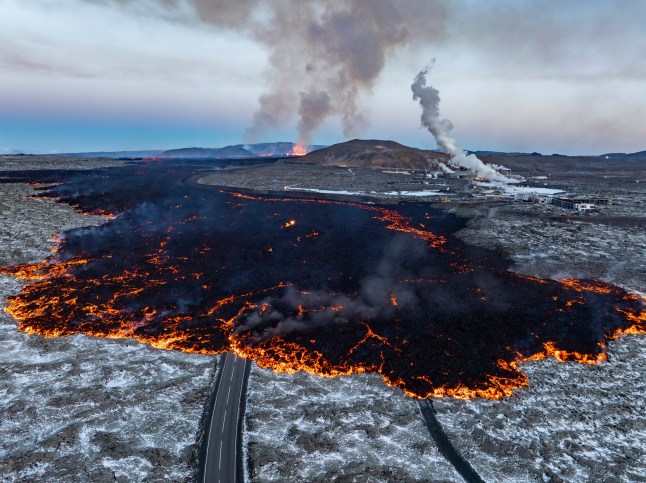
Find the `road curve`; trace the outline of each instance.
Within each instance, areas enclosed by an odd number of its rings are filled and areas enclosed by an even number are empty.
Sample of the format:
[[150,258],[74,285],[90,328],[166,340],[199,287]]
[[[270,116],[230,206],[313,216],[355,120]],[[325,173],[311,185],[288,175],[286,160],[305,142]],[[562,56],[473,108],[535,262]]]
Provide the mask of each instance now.
[[466,460],[460,455],[444,432],[442,427],[436,417],[434,408],[431,400],[428,399],[419,401],[419,406],[427,427],[431,436],[437,445],[439,451],[454,467],[457,471],[467,483],[485,483],[482,479]]
[[232,351],[225,354],[217,388],[206,440],[206,449],[202,479],[203,483],[233,483],[243,480],[243,475],[239,474],[238,453],[241,423],[240,422],[242,400],[244,396],[246,375],[250,366],[250,362],[237,356]]

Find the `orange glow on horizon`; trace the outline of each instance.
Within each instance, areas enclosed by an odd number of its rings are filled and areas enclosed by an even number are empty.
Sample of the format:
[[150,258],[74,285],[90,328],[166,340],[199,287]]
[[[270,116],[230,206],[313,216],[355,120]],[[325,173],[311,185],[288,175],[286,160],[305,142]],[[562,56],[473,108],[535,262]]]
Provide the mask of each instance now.
[[295,156],[304,156],[308,154],[307,147],[299,143],[297,143],[293,148],[291,154]]

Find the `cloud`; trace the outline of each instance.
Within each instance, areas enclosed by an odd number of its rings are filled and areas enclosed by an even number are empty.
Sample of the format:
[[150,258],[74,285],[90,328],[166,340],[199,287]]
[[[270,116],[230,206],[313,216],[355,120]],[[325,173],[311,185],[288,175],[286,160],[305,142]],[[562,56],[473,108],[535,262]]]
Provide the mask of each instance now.
[[[234,98],[240,111],[249,116],[248,139],[256,139],[287,124],[304,143],[330,119],[339,119],[345,137],[365,134],[371,122],[368,112],[382,113],[386,104],[395,104],[397,112],[389,111],[389,118],[415,106],[404,105],[410,77],[433,56],[440,62],[434,82],[445,95],[443,106],[459,128],[478,124],[468,132],[464,144],[471,147],[470,139],[483,139],[479,130],[493,128],[477,114],[479,100],[486,104],[495,95],[494,105],[508,105],[509,123],[500,115],[502,126],[516,127],[519,116],[513,105],[530,106],[525,122],[530,126],[545,103],[544,95],[515,89],[504,92],[477,90],[486,83],[523,82],[564,87],[554,98],[569,91],[570,85],[579,85],[591,92],[598,87],[609,95],[609,100],[620,99],[625,83],[646,81],[646,39],[642,34],[642,19],[646,17],[646,3],[636,0],[578,2],[573,0],[557,2],[496,0],[488,3],[472,0],[340,0],[333,2],[289,0],[59,0],[0,0],[3,15],[0,19],[0,80],[30,77],[110,80],[114,87],[101,93],[118,105],[124,82],[138,82],[154,90],[162,82],[178,86],[173,96],[159,95],[159,102],[176,105],[191,94],[189,85],[210,86],[213,97]],[[453,86],[459,86],[472,105],[467,119],[450,111],[462,101],[448,102]],[[572,110],[583,118],[590,106],[568,102],[567,113],[550,99],[557,119],[572,117]],[[622,115],[618,103],[600,117],[608,123]],[[644,109],[632,109],[624,123],[634,125]],[[633,128],[627,139],[635,145],[646,129]],[[554,127],[541,142],[549,144],[551,136],[559,137],[564,129]],[[399,77],[404,80],[385,91],[383,81]],[[574,133],[586,135],[583,127]],[[241,94],[231,97],[232,88]],[[395,131],[401,124],[389,124]],[[608,104],[597,98],[598,106]]]

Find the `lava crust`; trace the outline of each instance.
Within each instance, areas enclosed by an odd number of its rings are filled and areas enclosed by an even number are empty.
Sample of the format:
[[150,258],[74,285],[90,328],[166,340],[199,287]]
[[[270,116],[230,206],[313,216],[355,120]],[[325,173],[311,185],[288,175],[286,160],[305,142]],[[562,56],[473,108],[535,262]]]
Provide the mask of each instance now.
[[182,182],[198,169],[190,164],[146,163],[107,170],[0,173],[3,182],[29,181],[49,184],[38,195],[70,204],[87,213],[110,215],[105,224],[65,232],[50,257],[39,263],[1,268],[0,272],[28,280],[21,293],[10,298],[5,310],[17,319],[20,330],[54,338],[78,333],[111,338],[131,337],[159,348],[201,353],[216,353],[231,350],[276,371],[295,372],[300,370],[326,377],[377,371],[388,385],[396,386],[412,397],[502,398],[528,383],[518,364],[526,360],[553,357],[559,360],[595,364],[606,360],[605,342],[626,333],[646,333],[646,311],[643,297],[596,280],[545,280],[514,274],[500,254],[463,243],[453,234],[465,225],[465,220],[419,204],[391,207],[337,201],[267,197],[224,191]]

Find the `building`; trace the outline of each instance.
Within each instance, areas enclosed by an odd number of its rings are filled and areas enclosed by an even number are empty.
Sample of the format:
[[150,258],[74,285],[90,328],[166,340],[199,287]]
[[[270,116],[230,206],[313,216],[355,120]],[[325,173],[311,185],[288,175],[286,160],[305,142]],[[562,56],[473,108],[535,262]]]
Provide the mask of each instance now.
[[553,195],[549,195],[533,193],[518,193],[514,195],[514,199],[523,201],[544,204],[548,204],[552,203]]
[[456,172],[449,173],[445,173],[444,176],[445,178],[454,179],[464,179],[471,180],[475,179],[476,175],[473,173],[469,171],[454,171]]
[[[552,200],[552,204],[563,208],[578,211],[585,211],[593,209],[595,205],[600,204],[608,204],[609,200],[602,198],[561,198],[554,197]],[[594,203],[595,199],[599,201],[599,203]]]

